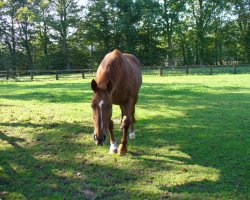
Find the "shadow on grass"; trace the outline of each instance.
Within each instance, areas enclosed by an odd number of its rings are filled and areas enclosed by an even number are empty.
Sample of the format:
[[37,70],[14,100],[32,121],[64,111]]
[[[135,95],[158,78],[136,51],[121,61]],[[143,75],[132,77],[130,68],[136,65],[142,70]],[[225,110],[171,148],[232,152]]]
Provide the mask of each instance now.
[[[0,198],[7,199],[96,199],[119,195],[119,197],[129,198],[129,193],[126,192],[125,189],[113,187],[121,182],[129,182],[135,180],[132,175],[125,171],[102,164],[91,162],[91,160],[81,159],[77,162],[71,161],[77,151],[83,155],[86,153],[86,146],[78,145],[67,140],[67,145],[61,143],[61,137],[56,137],[53,143],[53,149],[47,149],[50,145],[49,141],[44,138],[31,148],[25,148],[18,144],[26,141],[22,139],[8,136],[4,133],[0,131],[0,139],[10,146],[5,150],[0,151],[1,161],[0,192]],[[68,150],[68,157],[62,157],[54,153]]]
[[[156,171],[164,173],[172,170],[170,163],[174,163],[181,167],[182,164],[213,168],[219,171],[220,175],[218,180],[213,181],[205,179],[195,181],[191,178],[184,184],[169,186],[169,179],[156,184],[162,193],[158,194],[150,191],[143,191],[137,197],[150,199],[169,198],[210,198],[210,194],[215,198],[230,198],[247,199],[249,184],[249,178],[247,174],[248,158],[246,153],[249,147],[249,141],[247,144],[247,137],[249,140],[249,104],[250,94],[237,92],[243,88],[233,87],[209,87],[205,85],[199,85],[193,88],[187,85],[175,88],[170,84],[161,84],[145,83],[140,93],[140,100],[137,107],[143,111],[161,109],[156,116],[139,119],[137,125],[137,138],[133,143],[136,148],[128,153],[134,159],[139,161],[139,165],[144,169],[137,174],[117,167],[115,161],[113,166],[91,160],[91,156],[98,156],[91,151],[92,143],[85,142],[84,144],[72,142],[71,138],[75,138],[84,132],[92,132],[90,126],[83,126],[76,123],[71,124],[66,122],[46,124],[20,123],[0,123],[0,126],[10,126],[14,128],[19,126],[35,128],[41,127],[46,130],[59,129],[52,133],[36,133],[34,145],[30,147],[21,147],[22,139],[8,136],[4,133],[0,134],[0,139],[12,146],[0,152],[3,175],[1,180],[0,191],[15,192],[18,198],[35,199],[39,198],[66,199],[112,199],[131,199],[131,194],[124,185],[133,184],[145,179],[152,167]],[[42,101],[42,95],[34,96],[34,92],[30,92],[30,96],[6,95],[6,98],[25,100],[37,99]],[[168,147],[168,151],[180,151],[186,154],[190,158],[179,157],[166,153],[154,153],[160,148]],[[62,96],[55,101],[62,102],[80,102],[79,93],[72,96]],[[78,88],[80,91],[80,86],[70,84],[65,86],[58,84],[63,89]],[[178,110],[180,114],[170,118],[169,110]],[[78,152],[83,155],[77,162],[75,156]],[[154,159],[150,157],[167,158],[169,161]],[[85,85],[87,98],[91,93]],[[185,174],[190,169],[184,169],[181,173]],[[147,180],[147,184],[153,184],[153,180]],[[18,187],[19,183],[25,187]],[[20,170],[16,172],[17,165]],[[46,101],[50,101],[49,95]]]
[[[165,84],[155,84],[149,83],[141,92],[141,100],[138,107],[143,110],[154,109],[169,110],[177,110],[181,112],[180,116],[171,118],[167,117],[163,113],[154,117],[138,120],[138,125],[141,134],[147,133],[147,136],[139,135],[135,144],[145,148],[149,147],[153,149],[163,148],[164,147],[178,145],[180,151],[190,156],[190,158],[174,157],[163,155],[156,155],[160,157],[166,157],[175,162],[176,161],[190,165],[197,165],[217,169],[220,173],[219,180],[215,181],[203,180],[197,182],[193,181],[177,186],[168,187],[163,183],[160,187],[162,191],[168,192],[193,194],[192,198],[202,198],[202,193],[207,193],[206,198],[213,194],[214,198],[221,195],[227,198],[246,199],[249,194],[250,182],[250,178],[247,174],[249,163],[247,152],[250,146],[249,141],[250,120],[249,116],[250,110],[250,94],[239,91],[250,88],[226,87],[210,87],[199,85],[198,89],[194,88],[172,89],[168,89]],[[148,128],[151,124],[155,124],[153,128]],[[154,88],[153,94],[149,93]],[[207,92],[208,88],[211,91]]]

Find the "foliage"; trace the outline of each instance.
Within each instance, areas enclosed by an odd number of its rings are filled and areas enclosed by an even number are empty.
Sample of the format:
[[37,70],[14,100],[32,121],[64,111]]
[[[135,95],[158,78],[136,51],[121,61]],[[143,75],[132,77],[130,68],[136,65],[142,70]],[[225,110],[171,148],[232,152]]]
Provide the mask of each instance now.
[[144,66],[166,65],[201,64],[223,64],[234,61],[241,63],[250,63],[249,12],[249,4],[247,0],[220,1],[208,0],[182,1],[164,0],[165,1],[151,0],[89,0],[85,7],[75,0],[0,0],[0,69],[61,69],[97,67],[104,55],[116,48],[124,52],[135,54],[141,61]]

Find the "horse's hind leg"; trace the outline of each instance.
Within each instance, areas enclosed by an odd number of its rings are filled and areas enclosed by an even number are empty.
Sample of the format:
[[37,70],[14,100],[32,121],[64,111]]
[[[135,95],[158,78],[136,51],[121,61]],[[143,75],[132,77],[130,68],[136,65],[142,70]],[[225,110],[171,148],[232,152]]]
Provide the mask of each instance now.
[[131,119],[130,132],[129,137],[130,139],[134,139],[135,137],[135,132],[134,127],[135,119],[134,114],[135,116],[135,106],[136,105],[132,106],[131,113]]
[[129,137],[130,139],[134,139],[135,137],[135,131],[134,127],[135,121],[135,104],[136,104],[138,99],[138,95],[137,94],[134,98],[134,99],[131,109],[131,121],[130,132]]
[[117,142],[114,137],[113,129],[114,125],[112,119],[109,124],[109,125],[108,129],[109,127],[110,139],[110,152],[108,153],[112,154],[117,153],[117,150],[118,146]]

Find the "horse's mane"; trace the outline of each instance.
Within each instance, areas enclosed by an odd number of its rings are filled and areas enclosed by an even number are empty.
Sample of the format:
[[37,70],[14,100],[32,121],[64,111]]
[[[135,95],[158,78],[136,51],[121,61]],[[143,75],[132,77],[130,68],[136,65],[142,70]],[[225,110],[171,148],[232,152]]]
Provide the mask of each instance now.
[[107,86],[108,81],[111,81],[113,85],[115,84],[118,79],[119,79],[123,69],[122,70],[123,64],[123,59],[122,54],[119,50],[115,49],[114,51],[106,55],[102,62],[101,61],[100,67],[98,71],[97,78],[98,86],[102,88],[106,89],[106,84]]

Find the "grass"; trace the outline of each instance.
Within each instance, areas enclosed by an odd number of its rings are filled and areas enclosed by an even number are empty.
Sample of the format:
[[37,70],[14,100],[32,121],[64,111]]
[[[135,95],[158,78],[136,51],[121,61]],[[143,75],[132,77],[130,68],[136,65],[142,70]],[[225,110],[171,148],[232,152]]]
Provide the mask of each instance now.
[[[139,101],[136,109],[137,125],[136,140],[129,141],[128,152],[126,156],[109,155],[109,145],[108,140],[103,147],[96,146],[92,140],[93,129],[90,104],[92,93],[89,86],[91,79],[62,79],[58,81],[50,80],[27,82],[0,82],[0,199],[151,199],[249,199],[250,177],[249,149],[250,111],[250,74],[236,75],[196,76],[182,76],[164,77],[145,75],[139,97]],[[115,106],[113,116],[119,122],[120,113],[119,108]],[[115,125],[115,137],[120,141],[119,123]]]

